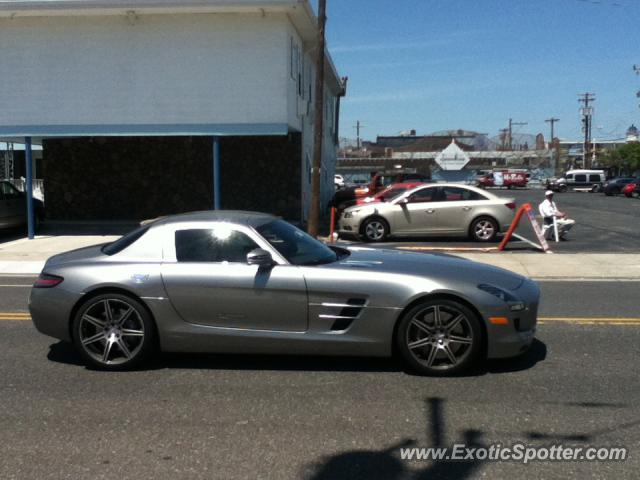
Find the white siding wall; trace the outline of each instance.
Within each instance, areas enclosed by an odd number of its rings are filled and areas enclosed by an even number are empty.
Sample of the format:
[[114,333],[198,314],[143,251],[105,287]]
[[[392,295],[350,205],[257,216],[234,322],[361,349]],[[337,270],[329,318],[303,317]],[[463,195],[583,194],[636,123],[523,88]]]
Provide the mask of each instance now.
[[286,99],[292,86],[288,64],[289,21],[285,15],[266,15],[200,14],[196,15],[142,15],[132,23],[125,16],[28,18],[0,19],[0,68],[2,72],[2,87],[0,91],[0,126],[106,124],[151,124],[288,123],[290,116]]
[[[302,214],[304,219],[308,219],[311,193],[310,173],[313,160],[315,107],[314,101],[315,89],[315,58],[307,53],[305,60],[306,69],[304,74],[305,94],[304,98],[290,100],[290,105],[298,100],[297,120],[303,133],[303,145],[302,190],[304,210]],[[324,115],[324,129],[322,155],[321,180],[321,206],[322,212],[335,193],[334,178],[337,153],[337,147],[334,134],[337,123],[335,112],[336,92],[325,87],[324,98],[325,102]],[[295,125],[294,120],[290,119],[290,125]],[[301,110],[307,115],[300,115]],[[324,73],[328,78],[328,72]]]

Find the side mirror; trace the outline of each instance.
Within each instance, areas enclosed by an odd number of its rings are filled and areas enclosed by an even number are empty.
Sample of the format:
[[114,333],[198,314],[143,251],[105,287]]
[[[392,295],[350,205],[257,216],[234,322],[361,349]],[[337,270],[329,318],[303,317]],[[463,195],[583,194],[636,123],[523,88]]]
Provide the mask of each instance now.
[[250,265],[257,265],[260,267],[269,267],[273,266],[274,262],[271,255],[268,251],[258,248],[253,250],[247,254],[247,263]]
[[403,205],[405,205],[409,203],[409,198],[407,197],[405,197],[400,200],[399,200],[398,204]]

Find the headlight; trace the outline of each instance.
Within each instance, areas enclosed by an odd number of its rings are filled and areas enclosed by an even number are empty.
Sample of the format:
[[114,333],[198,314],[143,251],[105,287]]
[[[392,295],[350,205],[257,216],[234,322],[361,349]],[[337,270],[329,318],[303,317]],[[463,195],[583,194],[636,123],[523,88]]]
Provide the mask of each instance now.
[[525,304],[521,301],[508,292],[492,285],[486,284],[481,284],[476,287],[500,299],[509,305],[511,311],[521,311],[525,309]]

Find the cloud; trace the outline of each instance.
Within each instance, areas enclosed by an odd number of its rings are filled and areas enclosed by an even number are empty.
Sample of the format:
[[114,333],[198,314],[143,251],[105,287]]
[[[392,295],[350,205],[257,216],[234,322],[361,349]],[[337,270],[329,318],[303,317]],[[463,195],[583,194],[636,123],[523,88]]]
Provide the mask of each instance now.
[[469,30],[450,33],[427,39],[417,39],[413,41],[400,42],[370,43],[347,45],[339,45],[328,49],[333,54],[343,54],[392,50],[415,49],[423,49],[431,47],[439,47],[444,45],[448,45],[462,38],[478,35],[487,32],[484,30]]

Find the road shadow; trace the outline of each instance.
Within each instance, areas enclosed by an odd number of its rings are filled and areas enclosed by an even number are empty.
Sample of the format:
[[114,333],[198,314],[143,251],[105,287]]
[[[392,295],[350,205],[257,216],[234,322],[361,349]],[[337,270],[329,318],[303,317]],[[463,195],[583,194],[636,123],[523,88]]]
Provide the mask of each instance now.
[[[209,370],[294,371],[379,372],[401,372],[403,367],[399,361],[393,358],[365,357],[313,356],[285,355],[229,354],[160,353],[135,370],[143,371],[167,369],[196,369]],[[60,341],[50,346],[47,358],[53,362],[79,366],[86,365],[71,343]]]
[[[366,357],[275,355],[241,354],[202,354],[180,353],[159,353],[135,370],[142,371],[169,369],[236,370],[259,371],[296,371],[337,372],[395,372],[415,376],[420,376],[406,368],[398,357]],[[511,359],[486,361],[466,372],[452,377],[469,377],[520,371],[532,368],[546,357],[546,345],[535,339],[529,351],[518,357]],[[85,363],[72,345],[67,342],[60,341],[50,346],[47,358],[53,362],[77,366],[85,366]]]
[[[418,442],[412,438],[406,438],[388,447],[378,450],[352,450],[325,457],[307,466],[302,476],[308,480],[367,480],[371,479],[402,480],[462,479],[469,478],[477,473],[485,461],[477,459],[450,460],[452,459],[414,461],[403,460],[400,453],[402,449],[414,447]],[[425,421],[426,435],[429,440],[428,446],[434,448],[445,448],[457,444],[462,444],[467,448],[488,448],[483,439],[484,434],[481,430],[469,429],[463,430],[455,441],[447,442],[447,425],[444,407],[445,400],[437,397],[425,398]]]

